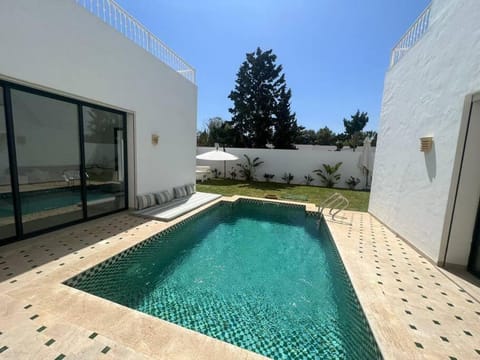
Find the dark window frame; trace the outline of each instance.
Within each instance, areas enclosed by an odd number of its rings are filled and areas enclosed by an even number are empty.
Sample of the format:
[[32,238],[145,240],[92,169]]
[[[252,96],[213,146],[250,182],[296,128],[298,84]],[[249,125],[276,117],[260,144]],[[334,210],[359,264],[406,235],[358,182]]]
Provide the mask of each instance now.
[[[0,245],[32,237],[49,232],[123,211],[129,208],[128,160],[127,113],[119,110],[62,95],[57,94],[5,80],[0,79],[0,87],[3,88],[3,94],[7,139],[7,144],[11,183],[14,212],[16,233],[14,237],[0,239]],[[15,134],[11,94],[12,89],[21,91],[57,100],[76,105],[78,117],[80,152],[81,194],[83,218],[46,228],[30,232],[25,234],[23,230],[21,207],[20,192],[18,180],[18,169],[15,138]],[[87,216],[87,183],[85,173],[85,137],[83,125],[83,108],[84,106],[109,112],[121,115],[123,120],[124,156],[124,188],[125,198],[124,207],[113,211],[100,214],[93,216]]]

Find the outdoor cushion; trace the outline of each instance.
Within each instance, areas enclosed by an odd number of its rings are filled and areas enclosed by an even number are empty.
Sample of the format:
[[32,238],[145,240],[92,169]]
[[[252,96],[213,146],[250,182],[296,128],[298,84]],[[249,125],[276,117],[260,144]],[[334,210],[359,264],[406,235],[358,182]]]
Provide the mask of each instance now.
[[173,201],[173,195],[170,191],[166,190],[167,191],[163,191],[155,193],[155,195],[156,203],[160,205],[171,201],[172,199]]
[[144,209],[152,206],[156,204],[155,198],[154,194],[150,193],[142,195],[137,195],[137,209]]
[[175,198],[187,197],[186,196],[188,195],[186,190],[185,187],[186,186],[180,186],[178,187],[174,187],[174,194]]
[[186,186],[185,184],[185,189],[187,193],[187,195],[191,195],[191,194],[195,193],[195,185],[193,184],[187,184]]

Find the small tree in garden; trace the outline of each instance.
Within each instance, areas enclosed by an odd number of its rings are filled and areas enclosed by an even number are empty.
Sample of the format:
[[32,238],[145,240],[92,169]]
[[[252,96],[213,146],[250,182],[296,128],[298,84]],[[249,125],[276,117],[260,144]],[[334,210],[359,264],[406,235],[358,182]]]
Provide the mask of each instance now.
[[231,171],[230,172],[231,179],[234,180],[236,179],[237,175],[236,169],[232,167]]
[[238,163],[237,165],[240,169],[239,168],[239,173],[243,178],[244,176],[245,180],[250,181],[255,180],[255,171],[257,167],[264,163],[264,161],[260,161],[260,157],[255,157],[252,161],[248,155],[244,154],[246,161],[245,163]]
[[312,171],[315,173],[320,177],[320,182],[321,180],[322,184],[329,188],[331,188],[340,180],[341,176],[342,175],[337,173],[342,164],[342,162],[340,162],[334,165],[325,164],[322,164],[323,169],[319,169]]

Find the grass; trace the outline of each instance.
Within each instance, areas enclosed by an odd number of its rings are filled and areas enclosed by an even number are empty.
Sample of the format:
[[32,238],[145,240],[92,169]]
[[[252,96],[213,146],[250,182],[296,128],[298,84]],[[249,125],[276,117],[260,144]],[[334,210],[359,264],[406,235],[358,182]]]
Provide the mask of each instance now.
[[197,191],[220,194],[225,196],[240,195],[263,198],[266,195],[275,195],[280,199],[290,199],[295,201],[319,204],[333,193],[338,192],[344,196],[350,201],[349,210],[362,211],[367,211],[368,207],[370,193],[366,191],[358,191],[334,188],[328,188],[315,186],[297,185],[291,185],[279,183],[268,182],[249,182],[237,180],[223,179],[212,179],[202,183],[197,183],[196,187]]

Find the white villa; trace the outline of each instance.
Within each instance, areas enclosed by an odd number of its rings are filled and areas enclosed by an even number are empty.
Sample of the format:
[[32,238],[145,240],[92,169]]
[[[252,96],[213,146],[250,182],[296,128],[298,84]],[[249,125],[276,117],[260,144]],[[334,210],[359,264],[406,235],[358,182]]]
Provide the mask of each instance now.
[[[480,255],[479,226],[477,217],[480,194],[480,167],[478,161],[480,150],[480,6],[477,0],[434,0],[392,51],[391,66],[386,75],[373,181],[369,209],[372,214],[433,261],[442,266],[452,264],[464,267],[468,265],[471,272],[480,275]],[[420,151],[420,137],[428,142],[431,136],[432,140],[431,148]]]
[[[268,359],[480,359],[480,349],[480,197],[480,0],[433,0],[394,48],[386,77],[368,212],[354,210],[365,209],[369,193],[296,186],[323,163],[343,163],[338,187],[346,187],[348,178],[361,178],[358,188],[368,188],[371,162],[368,141],[363,152],[304,149],[300,151],[260,149],[230,149],[240,159],[245,155],[266,160],[261,172],[275,175],[278,182],[294,175],[293,185],[217,180],[195,185],[196,154],[210,149],[196,149],[197,88],[194,69],[113,0],[1,0],[0,13],[0,359]],[[220,160],[214,169],[226,173],[232,165]]]
[[[134,206],[135,195],[194,182],[197,87],[195,83],[195,70],[129,14],[111,1],[52,1],[10,0],[0,2],[0,40],[2,51],[0,58],[0,243],[23,238],[54,228],[86,220]],[[45,211],[45,203],[60,202],[64,205],[73,204],[70,212]],[[172,162],[172,150],[176,155]]]

